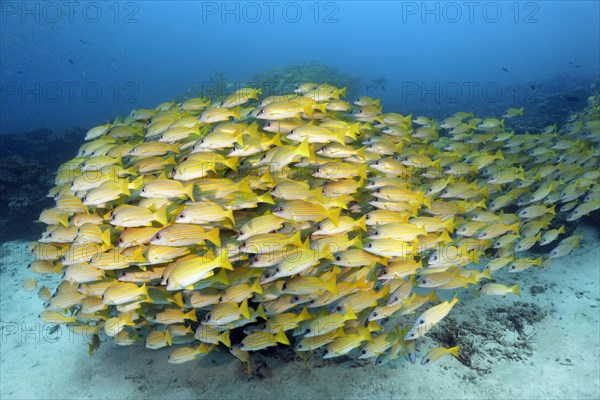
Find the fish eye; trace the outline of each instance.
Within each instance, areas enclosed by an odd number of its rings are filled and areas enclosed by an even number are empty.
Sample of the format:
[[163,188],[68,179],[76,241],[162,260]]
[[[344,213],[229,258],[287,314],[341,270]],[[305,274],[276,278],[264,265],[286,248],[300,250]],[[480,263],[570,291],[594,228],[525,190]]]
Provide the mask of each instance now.
[[160,240],[161,237],[160,234],[156,234],[155,237],[155,239]]
[[291,300],[294,302],[296,302],[300,300],[299,297],[300,296],[295,295],[297,296],[293,296]]
[[361,354],[366,354],[366,350],[363,349],[361,352]]
[[262,110],[259,110],[258,115],[260,115],[264,113],[264,109],[260,109]]
[[184,215],[183,213],[179,215],[178,218],[181,219],[185,218],[185,213]]
[[305,330],[305,333],[310,333],[312,330],[309,328]]
[[336,256],[335,259],[337,261],[341,261],[341,256]]
[[369,220],[370,219],[370,215],[368,214],[365,216],[366,220]]
[[290,134],[294,134],[295,130],[296,129],[292,129],[290,132]]
[[374,233],[373,234],[377,236],[379,235],[379,231],[377,230],[376,230],[372,232]]
[[372,244],[370,243],[366,245],[367,248],[371,248],[372,246]]
[[[285,290],[287,286],[287,283],[284,283],[282,286],[282,290]],[[291,299],[293,300],[296,298],[294,297]]]
[[372,314],[375,318],[378,314],[378,313],[374,311]]
[[87,196],[84,196],[82,199],[83,202],[86,202],[87,200]]
[[329,352],[326,348],[324,351],[324,354],[327,354]]
[[146,191],[146,187],[143,187],[141,190],[142,193],[145,193]]
[[279,267],[277,268],[276,268],[275,272],[278,273],[281,271]]

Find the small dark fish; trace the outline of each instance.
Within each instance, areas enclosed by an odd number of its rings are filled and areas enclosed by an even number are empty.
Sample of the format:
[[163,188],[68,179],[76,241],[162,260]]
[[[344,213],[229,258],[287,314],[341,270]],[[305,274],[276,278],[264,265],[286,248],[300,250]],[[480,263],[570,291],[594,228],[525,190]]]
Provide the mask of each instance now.
[[100,344],[100,339],[98,335],[96,334],[94,334],[89,344],[89,348],[88,353],[90,357],[94,354],[95,351],[99,348]]
[[60,325],[58,324],[53,326],[52,326],[48,332],[51,335],[55,333],[60,329]]
[[375,89],[380,88],[384,91],[386,91],[385,86],[383,86],[387,83],[387,79],[383,78],[379,78],[379,79],[374,80],[369,84],[365,84],[365,85],[367,92],[372,88]]
[[570,61],[569,60],[569,64],[572,65],[574,63]]
[[23,73],[23,71],[20,70],[16,72],[19,74],[20,75],[24,74]]
[[570,102],[575,102],[579,101],[579,98],[575,96],[566,96],[565,99]]
[[90,43],[90,42],[84,39],[80,39],[80,43],[86,45]]
[[503,67],[501,68],[504,72],[509,73],[510,73],[508,69]]
[[72,59],[68,59],[68,62],[73,65],[75,63]]
[[535,90],[536,89],[536,85],[532,84],[530,84],[529,87],[533,90]]
[[576,65],[573,67],[577,68],[580,68],[580,65]]

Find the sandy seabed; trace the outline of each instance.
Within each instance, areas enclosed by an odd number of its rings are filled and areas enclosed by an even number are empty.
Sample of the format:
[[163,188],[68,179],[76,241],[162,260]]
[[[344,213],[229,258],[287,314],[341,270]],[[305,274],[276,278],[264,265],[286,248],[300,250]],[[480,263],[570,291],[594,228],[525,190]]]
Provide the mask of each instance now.
[[[378,368],[370,361],[341,358],[335,361],[321,359],[317,352],[311,356],[305,366],[302,360],[290,352],[283,358],[273,351],[253,355],[254,376],[248,380],[245,367],[226,351],[213,352],[198,361],[175,366],[166,362],[171,349],[152,351],[139,346],[121,347],[111,343],[103,343],[94,356],[89,358],[87,342],[81,337],[71,337],[65,326],[55,333],[37,317],[44,308],[36,293],[23,291],[23,280],[31,276],[26,267],[30,260],[25,242],[5,242],[0,249],[0,399],[184,399],[396,399],[403,398],[596,399],[600,398],[600,242],[597,229],[581,225],[576,232],[584,235],[581,248],[539,270],[535,267],[518,274],[498,273],[498,281],[507,284],[519,282],[522,297],[475,297],[472,289],[460,294],[460,301],[438,331],[418,344],[419,356],[435,345],[461,343],[461,360],[447,357],[429,366],[413,365],[402,359]],[[57,276],[38,279],[38,286],[55,287]]]

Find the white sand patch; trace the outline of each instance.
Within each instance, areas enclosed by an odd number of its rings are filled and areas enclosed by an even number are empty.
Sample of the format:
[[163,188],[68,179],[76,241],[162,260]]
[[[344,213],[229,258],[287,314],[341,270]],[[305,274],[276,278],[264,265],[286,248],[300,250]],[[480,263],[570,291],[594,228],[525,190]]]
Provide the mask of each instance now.
[[[32,275],[25,267],[30,260],[24,242],[9,242],[1,245],[0,300],[0,399],[11,399],[190,398],[223,399],[247,398],[290,399],[351,398],[362,399],[431,398],[599,398],[600,322],[600,244],[595,230],[582,228],[585,239],[581,248],[541,270],[534,268],[516,275],[503,274],[506,283],[519,282],[523,297],[496,298],[464,296],[451,314],[459,327],[490,323],[494,316],[489,314],[489,309],[515,307],[516,302],[537,306],[546,316],[539,322],[527,326],[523,337],[508,328],[498,334],[512,352],[520,347],[511,347],[511,340],[527,345],[521,360],[508,359],[502,355],[512,354],[494,341],[472,357],[474,370],[449,357],[426,367],[397,361],[382,367],[359,365],[356,361],[326,362],[313,355],[306,369],[299,358],[287,361],[259,354],[254,355],[254,364],[265,378],[247,381],[244,367],[226,352],[213,352],[200,361],[176,366],[166,363],[170,349],[153,351],[140,347],[121,347],[104,342],[93,358],[89,358],[86,342],[78,337],[70,337],[65,327],[54,334],[37,318],[43,307],[35,292],[27,293],[22,288],[23,280]],[[40,279],[38,284],[55,288],[56,277]],[[428,338],[420,347],[420,356],[435,343]],[[491,348],[498,351],[496,357],[489,353]]]

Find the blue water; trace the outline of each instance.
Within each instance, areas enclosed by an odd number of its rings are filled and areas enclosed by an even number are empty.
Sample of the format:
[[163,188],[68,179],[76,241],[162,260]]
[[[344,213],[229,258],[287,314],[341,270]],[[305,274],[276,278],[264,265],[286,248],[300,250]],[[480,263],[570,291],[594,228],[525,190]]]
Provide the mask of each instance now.
[[209,90],[217,71],[231,82],[248,81],[253,74],[299,62],[315,60],[361,79],[364,84],[380,78],[386,78],[385,88],[375,88],[364,94],[381,97],[385,110],[446,115],[454,111],[498,104],[499,109],[509,105],[533,106],[549,93],[552,81],[557,92],[598,78],[600,64],[599,1],[461,2],[356,2],[163,2],[159,1],[119,2],[2,1],[0,32],[0,104],[1,108],[0,133],[19,133],[41,128],[59,131],[76,127],[87,128],[128,113],[133,108],[152,107],[163,101],[192,96],[190,89]]

